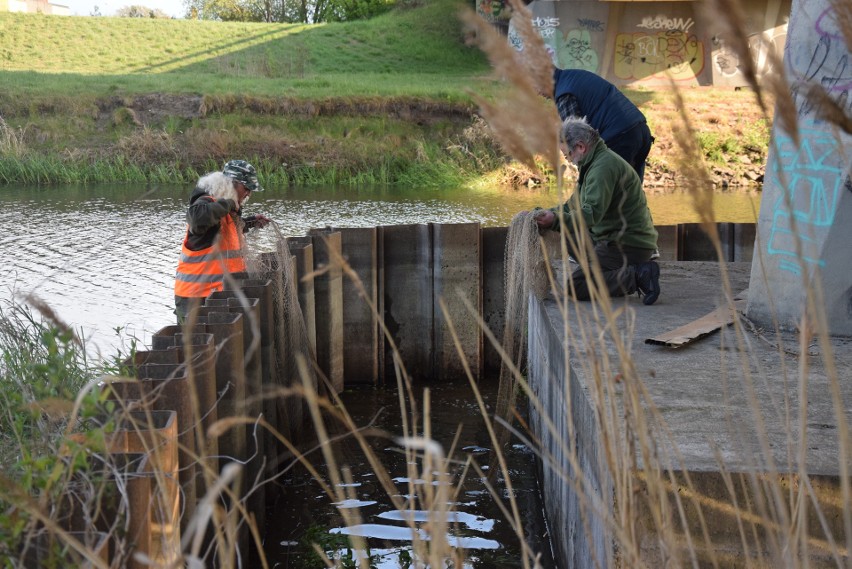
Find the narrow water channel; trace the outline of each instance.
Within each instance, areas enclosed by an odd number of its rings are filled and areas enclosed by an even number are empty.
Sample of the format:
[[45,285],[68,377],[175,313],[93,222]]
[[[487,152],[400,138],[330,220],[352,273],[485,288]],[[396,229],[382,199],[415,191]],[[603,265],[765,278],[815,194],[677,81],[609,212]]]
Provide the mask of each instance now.
[[[97,185],[91,186],[5,187],[0,191],[0,206],[12,219],[0,234],[0,301],[19,300],[33,294],[42,300],[86,341],[91,358],[108,357],[134,339],[145,346],[153,333],[172,322],[174,273],[185,228],[185,209],[190,187],[174,185]],[[335,227],[365,227],[402,224],[478,222],[484,227],[507,226],[517,212],[537,206],[550,207],[562,198],[556,191],[541,188],[524,190],[501,189],[357,188],[308,187],[304,188],[271,188],[253,197],[246,209],[248,214],[264,213],[275,220],[280,234],[287,236],[304,235],[310,228]],[[698,221],[691,197],[682,191],[648,192],[649,207],[658,226]],[[714,208],[718,222],[755,222],[760,194],[733,191],[714,194]],[[274,250],[275,231],[269,228],[249,235],[249,245],[258,250]]]
[[[370,427],[369,446],[393,483],[392,495],[404,505],[398,510],[356,439],[350,436],[332,444],[337,470],[347,467],[352,477],[341,482],[347,498],[339,501],[329,496],[304,467],[296,465],[279,481],[280,495],[268,508],[264,548],[271,568],[303,569],[323,566],[309,544],[316,543],[331,557],[356,557],[365,553],[347,552],[348,534],[366,537],[372,569],[408,568],[412,556],[412,530],[422,537],[429,537],[428,513],[424,509],[417,486],[427,483],[422,477],[422,454],[410,464],[399,439],[404,433],[399,397],[395,389],[362,387],[344,391],[342,402],[358,427]],[[541,567],[554,567],[535,471],[535,456],[527,446],[515,443],[504,450],[511,482],[511,493],[501,474],[482,478],[468,461],[478,464],[487,476],[495,453],[473,392],[468,383],[417,385],[412,391],[422,413],[423,387],[429,388],[432,405],[428,420],[432,437],[452,460],[443,472],[434,472],[433,486],[447,481],[449,531],[446,536],[450,545],[461,550],[466,561],[454,569],[504,569],[524,567],[524,551],[517,533],[499,506],[511,512],[513,500],[520,515],[520,530],[530,551],[539,556]],[[318,449],[308,456],[327,484],[332,484],[329,467]],[[497,393],[496,380],[479,386],[491,414]]]

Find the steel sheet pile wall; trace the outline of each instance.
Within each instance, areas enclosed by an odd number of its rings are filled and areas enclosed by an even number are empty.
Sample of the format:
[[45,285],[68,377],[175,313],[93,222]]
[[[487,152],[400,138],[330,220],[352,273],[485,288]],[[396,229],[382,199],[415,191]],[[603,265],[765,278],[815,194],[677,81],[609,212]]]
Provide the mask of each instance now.
[[[124,364],[134,378],[103,378],[103,389],[127,415],[110,438],[109,448],[124,468],[113,474],[128,488],[131,533],[125,538],[112,537],[112,547],[133,565],[132,552],[169,563],[180,555],[181,533],[189,529],[198,504],[227,462],[243,465],[243,478],[236,494],[261,528],[274,486],[262,484],[291,456],[271,430],[298,444],[306,415],[304,399],[284,392],[301,384],[294,367],[296,345],[302,345],[323,375],[332,390],[355,384],[396,384],[396,369],[403,364],[411,380],[463,381],[469,372],[475,380],[496,380],[500,359],[478,323],[479,315],[499,343],[502,339],[505,295],[504,258],[508,228],[481,228],[478,223],[314,229],[305,237],[288,238],[283,254],[263,254],[263,274],[239,274],[227,278],[225,290],[213,294],[191,314],[188,325],[164,327],[153,336],[151,350],[138,351]],[[571,471],[564,456],[557,461],[559,471],[545,468],[543,485],[564,502],[574,504],[554,526],[566,560],[608,559],[604,528],[582,526],[578,501],[561,495],[572,490],[560,482],[562,473]],[[715,249],[695,224],[660,229],[663,259],[715,259]],[[722,255],[729,260],[748,260],[755,225],[719,224]],[[546,336],[535,336],[530,343],[530,374],[563,377],[562,362],[549,359],[557,350]],[[578,386],[571,385],[573,429],[586,429],[581,440],[594,441],[592,414]],[[584,477],[603,489],[610,484],[607,473],[600,470],[595,444],[578,450]],[[547,389],[559,389],[560,393],[540,394],[542,400],[564,406],[566,385],[546,381]],[[540,305],[534,305],[530,318],[530,330],[544,330]],[[240,555],[251,549],[245,527],[240,532]],[[542,416],[533,410],[532,419],[539,433],[546,433]],[[546,415],[567,420],[567,409],[546,409]],[[70,515],[71,531],[84,529],[81,516]],[[558,457],[558,441],[543,438],[542,442]],[[211,427],[224,418],[228,426],[211,435]],[[294,316],[296,296],[304,326]],[[566,424],[557,424],[557,432],[571,432]],[[590,530],[591,539],[576,539]],[[260,428],[264,420],[272,430]]]
[[[111,450],[127,455],[119,461],[130,466],[134,452],[142,456],[145,470],[135,465],[116,475],[123,478],[119,485],[137,489],[129,496],[131,540],[122,539],[112,547],[134,567],[134,552],[168,564],[179,557],[181,549],[181,533],[189,528],[197,505],[227,462],[236,462],[243,466],[242,482],[236,494],[261,528],[270,492],[262,482],[275,473],[281,448],[259,425],[261,418],[277,431],[297,437],[301,430],[301,409],[290,416],[264,395],[265,391],[294,384],[295,377],[281,377],[275,323],[274,279],[234,275],[226,290],[214,293],[192,314],[186,326],[166,326],[152,337],[152,351],[139,351],[124,364],[135,379],[105,378],[103,384],[108,396],[115,400],[121,415],[138,419],[130,427],[110,434]],[[227,563],[249,563],[251,551],[246,522],[237,532],[238,546]],[[209,430],[218,420],[233,418],[217,435]],[[213,556],[212,534],[207,533],[204,549]],[[147,478],[145,485],[137,481],[144,474]],[[168,431],[160,423],[172,425]]]

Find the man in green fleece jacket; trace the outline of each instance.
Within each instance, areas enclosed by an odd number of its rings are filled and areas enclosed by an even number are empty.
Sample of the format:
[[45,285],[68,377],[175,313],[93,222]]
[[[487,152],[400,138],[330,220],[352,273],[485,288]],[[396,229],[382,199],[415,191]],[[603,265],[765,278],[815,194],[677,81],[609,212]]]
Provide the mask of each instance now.
[[[640,179],[632,167],[607,147],[597,131],[582,118],[570,117],[563,122],[561,133],[562,152],[580,169],[575,192],[562,207],[562,231],[575,237],[568,242],[580,243],[576,231],[588,231],[608,292],[612,297],[640,292],[644,304],[649,305],[656,301],[660,293],[658,264],[651,259],[657,249],[658,233],[654,227]],[[560,231],[559,207],[542,211],[534,218],[541,229]],[[576,298],[583,301],[590,298],[587,276],[578,267],[572,275]],[[571,256],[578,259],[577,252],[572,250]]]

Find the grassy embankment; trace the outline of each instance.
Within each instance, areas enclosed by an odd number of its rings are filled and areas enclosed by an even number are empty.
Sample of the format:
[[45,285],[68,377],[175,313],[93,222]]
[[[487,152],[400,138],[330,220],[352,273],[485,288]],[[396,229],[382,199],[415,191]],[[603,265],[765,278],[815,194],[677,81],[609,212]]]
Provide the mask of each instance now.
[[[442,0],[414,8],[400,8],[373,20],[317,26],[107,18],[70,18],[0,12],[0,167],[0,183],[49,183],[131,181],[187,181],[237,155],[256,162],[269,184],[368,183],[459,185],[486,178],[491,182],[526,182],[530,174],[507,158],[477,115],[471,94],[496,95],[506,87],[495,80],[481,52],[466,45],[454,5]],[[748,154],[752,162],[763,162],[768,135],[767,125],[741,126],[753,122],[716,108],[721,103],[748,110],[754,107],[751,94],[727,91],[724,101],[702,89],[686,95],[702,113],[697,128],[708,127],[704,143],[708,159],[721,165],[736,162],[730,156]],[[645,111],[659,141],[652,156],[651,183],[671,183],[677,166],[670,160],[669,105],[666,95],[647,91],[627,91]]]
[[6,39],[0,54],[0,114],[7,124],[5,151],[0,159],[0,180],[8,182],[125,181],[190,179],[230,157],[241,156],[255,161],[270,183],[353,182],[457,182],[497,166],[502,158],[495,144],[471,125],[474,108],[466,91],[494,89],[480,51],[464,45],[461,28],[449,3],[440,2],[414,9],[402,9],[370,21],[315,26],[105,18],[65,18],[35,15],[0,14],[0,34]]

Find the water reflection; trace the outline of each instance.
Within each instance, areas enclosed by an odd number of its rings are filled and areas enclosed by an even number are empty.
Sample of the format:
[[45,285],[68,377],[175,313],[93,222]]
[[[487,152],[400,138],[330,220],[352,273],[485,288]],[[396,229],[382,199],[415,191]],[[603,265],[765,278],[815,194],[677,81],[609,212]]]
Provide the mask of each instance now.
[[[151,333],[173,322],[173,277],[184,229],[185,202],[191,189],[185,186],[149,186],[102,186],[7,187],[0,191],[0,205],[15,222],[6,224],[0,239],[0,263],[3,268],[0,299],[34,294],[49,304],[63,320],[82,332],[92,348],[109,356],[120,343],[117,329],[147,345]],[[396,224],[478,222],[485,226],[507,225],[515,213],[538,205],[548,207],[563,199],[556,191],[542,190],[457,189],[445,190],[401,188],[324,188],[272,189],[254,195],[246,207],[247,213],[264,213],[276,220],[279,231],[285,236],[304,235],[309,228],[331,226],[358,227]],[[648,194],[655,221],[659,225],[697,221],[688,197],[676,192]],[[716,208],[719,221],[754,221],[760,196],[731,192],[717,195]],[[260,250],[270,250],[276,233],[266,230],[250,236],[249,244]]]
[[[495,454],[488,449],[489,436],[469,383],[412,384],[406,408],[420,408],[427,386],[433,400],[442,404],[429,406],[429,434],[441,449],[440,456],[449,453],[448,462],[427,462],[423,456],[407,456],[399,446],[388,446],[388,440],[397,441],[413,424],[410,416],[404,429],[397,390],[356,386],[341,393],[342,404],[356,427],[372,427],[364,440],[374,456],[368,457],[358,440],[336,432],[329,453],[335,464],[327,464],[317,452],[306,457],[327,486],[333,478],[330,471],[345,472],[354,482],[344,501],[337,501],[324,494],[317,478],[300,464],[294,464],[278,487],[280,493],[268,508],[265,552],[271,567],[302,567],[313,542],[335,555],[346,555],[348,543],[340,545],[322,535],[363,537],[374,567],[405,567],[414,554],[411,542],[444,539],[449,546],[460,551],[465,560],[461,566],[470,569],[521,569],[524,556],[541,554],[541,567],[554,567],[535,470],[535,456],[527,446],[519,444],[506,448],[503,454],[511,479],[511,498],[506,480],[499,474],[490,481],[479,476],[472,464],[484,471]],[[497,382],[486,380],[477,386],[487,408],[494,408],[497,396]],[[448,485],[443,492],[433,492],[421,486],[426,473]],[[513,511],[513,501],[519,518],[511,522],[505,513]],[[378,478],[394,481],[394,486],[387,487]],[[435,505],[432,514],[426,510],[425,502]],[[306,448],[314,448],[316,443],[304,441]],[[528,550],[520,544],[519,532]],[[354,555],[367,555],[366,549]]]

